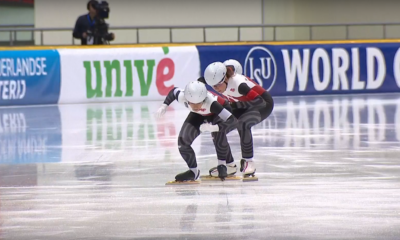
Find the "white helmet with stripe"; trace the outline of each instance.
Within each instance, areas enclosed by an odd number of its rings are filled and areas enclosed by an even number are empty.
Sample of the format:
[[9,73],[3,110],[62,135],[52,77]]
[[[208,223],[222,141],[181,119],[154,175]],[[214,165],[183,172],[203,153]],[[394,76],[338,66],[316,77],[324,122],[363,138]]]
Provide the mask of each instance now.
[[213,86],[217,85],[217,84],[221,83],[225,80],[226,72],[227,72],[226,67],[222,62],[215,62],[210,64],[209,64],[205,70],[204,75],[205,80],[208,85]]
[[229,66],[233,67],[234,72],[239,74],[242,75],[243,73],[242,65],[236,60],[234,59],[229,59],[224,62],[225,66]]
[[195,104],[203,102],[206,99],[207,95],[207,89],[204,83],[198,81],[194,81],[187,84],[184,91],[184,96],[187,101]]

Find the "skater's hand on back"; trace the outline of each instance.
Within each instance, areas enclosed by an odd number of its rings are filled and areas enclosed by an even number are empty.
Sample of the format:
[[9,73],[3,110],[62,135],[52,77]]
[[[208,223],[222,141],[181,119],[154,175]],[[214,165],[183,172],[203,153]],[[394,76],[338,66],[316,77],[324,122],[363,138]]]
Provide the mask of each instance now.
[[203,123],[200,127],[200,131],[203,132],[218,132],[219,130],[219,126],[217,125],[213,125],[209,123]]
[[157,110],[156,115],[157,118],[161,118],[165,113],[168,106],[169,105],[164,104]]

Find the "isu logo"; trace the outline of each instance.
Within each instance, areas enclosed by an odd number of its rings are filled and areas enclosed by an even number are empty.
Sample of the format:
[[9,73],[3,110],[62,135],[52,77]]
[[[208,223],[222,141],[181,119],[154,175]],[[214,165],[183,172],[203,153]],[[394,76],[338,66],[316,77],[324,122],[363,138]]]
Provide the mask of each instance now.
[[245,60],[244,75],[249,77],[255,81],[261,86],[269,91],[274,86],[277,76],[277,67],[275,59],[272,53],[265,47],[258,46],[252,48],[248,53]]

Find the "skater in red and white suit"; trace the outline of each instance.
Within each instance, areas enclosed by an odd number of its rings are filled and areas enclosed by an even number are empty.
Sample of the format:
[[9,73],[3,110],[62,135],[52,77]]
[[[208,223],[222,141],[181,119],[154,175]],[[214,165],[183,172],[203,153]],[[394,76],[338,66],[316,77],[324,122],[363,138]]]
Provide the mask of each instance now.
[[179,150],[182,157],[187,163],[189,170],[175,176],[176,181],[189,181],[198,179],[200,172],[197,167],[197,163],[195,153],[191,145],[195,139],[199,136],[200,132],[211,132],[216,150],[218,160],[218,164],[214,171],[215,173],[211,176],[216,176],[224,180],[228,175],[226,164],[234,161],[233,160],[230,147],[227,139],[226,134],[237,128],[237,121],[230,111],[231,109],[230,104],[224,99],[208,91],[205,84],[199,81],[194,81],[186,85],[185,89],[174,88],[169,93],[157,113],[157,117],[161,117],[165,113],[167,108],[175,100],[183,104],[191,111],[184,122],[179,134],[178,141]]
[[254,157],[253,142],[251,128],[264,120],[271,114],[274,106],[274,102],[270,94],[263,88],[251,80],[236,72],[242,70],[237,67],[233,68],[229,67],[229,63],[215,62],[205,68],[204,76],[206,83],[229,100],[232,108],[232,113],[238,120],[238,131],[240,136],[242,157],[240,171],[245,175],[252,175],[255,173],[256,169],[253,158]]

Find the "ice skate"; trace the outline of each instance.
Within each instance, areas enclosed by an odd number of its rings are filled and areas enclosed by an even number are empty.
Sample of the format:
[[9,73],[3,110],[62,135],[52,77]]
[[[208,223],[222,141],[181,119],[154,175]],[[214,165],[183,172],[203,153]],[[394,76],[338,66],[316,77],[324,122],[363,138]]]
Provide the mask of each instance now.
[[[237,166],[235,165],[232,166],[228,164],[226,167],[227,167],[227,174],[228,176],[232,176],[232,175],[236,174],[237,170]],[[209,170],[210,176],[214,177],[218,177],[219,173],[217,167],[214,167]]]
[[198,174],[196,176],[192,170],[188,170],[175,176],[175,180],[180,182],[187,181],[193,181],[197,180],[200,174],[200,170],[198,170]]
[[218,167],[217,165],[218,174],[218,178],[220,178],[223,182],[228,175],[227,172],[227,167],[224,165],[219,165]]
[[244,159],[242,159],[241,162],[241,166],[240,170],[243,175],[243,182],[256,181],[258,181],[258,177],[256,176],[255,175],[256,170],[255,163],[252,161],[247,161]]
[[170,181],[166,183],[166,185],[179,184],[197,184],[201,182],[197,181],[195,181],[199,178],[200,174],[200,170],[198,170],[198,174],[196,176],[192,170],[188,170],[175,176],[175,181]]
[[241,164],[240,171],[243,175],[243,176],[247,177],[252,176],[254,177],[256,170],[255,163],[252,161],[246,161],[245,159],[241,159]]
[[[231,165],[224,166],[226,165],[220,165],[218,167],[214,167],[209,170],[209,175],[205,175],[201,176],[201,179],[204,180],[209,180],[213,181],[218,180],[222,180],[222,177],[224,178],[223,180],[240,180],[243,178],[234,174],[237,172],[237,168],[236,165],[230,166]],[[222,171],[222,167],[223,166],[225,167],[223,170],[226,171],[226,176],[224,177],[225,174],[224,174],[220,176],[219,169],[220,167]]]

